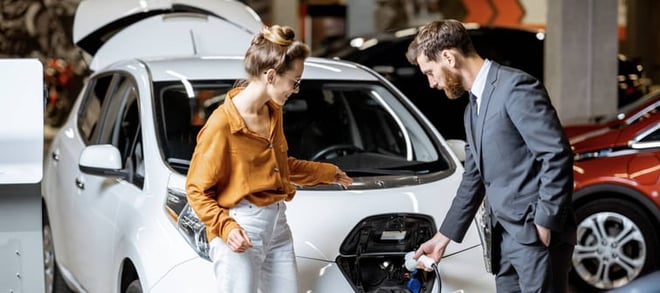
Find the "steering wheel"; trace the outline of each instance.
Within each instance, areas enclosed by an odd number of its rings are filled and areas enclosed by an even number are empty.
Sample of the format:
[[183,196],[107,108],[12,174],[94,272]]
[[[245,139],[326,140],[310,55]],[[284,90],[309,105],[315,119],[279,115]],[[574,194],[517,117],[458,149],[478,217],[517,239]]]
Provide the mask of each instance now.
[[362,152],[364,150],[359,147],[351,144],[334,144],[336,145],[331,145],[319,151],[314,155],[312,156],[310,160],[315,161],[321,159],[329,159],[337,157],[344,156],[358,152]]

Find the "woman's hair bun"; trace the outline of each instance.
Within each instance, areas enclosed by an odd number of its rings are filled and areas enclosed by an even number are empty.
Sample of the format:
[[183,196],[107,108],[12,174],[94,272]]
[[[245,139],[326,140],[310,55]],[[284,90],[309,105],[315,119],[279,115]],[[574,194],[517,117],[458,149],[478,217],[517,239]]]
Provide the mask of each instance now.
[[295,37],[295,33],[293,29],[288,26],[273,25],[269,27],[264,25],[261,32],[264,38],[269,41],[275,44],[283,46],[289,46],[293,42]]

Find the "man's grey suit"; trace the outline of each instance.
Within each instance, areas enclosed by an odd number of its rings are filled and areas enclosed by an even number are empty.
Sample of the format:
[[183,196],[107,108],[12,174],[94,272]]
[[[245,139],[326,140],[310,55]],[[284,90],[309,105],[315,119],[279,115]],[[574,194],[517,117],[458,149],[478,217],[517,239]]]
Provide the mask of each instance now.
[[[467,140],[466,149],[465,172],[456,196],[440,230],[442,234],[459,243],[472,222],[475,213],[485,196],[492,229],[499,232],[494,239],[503,259],[509,254],[529,246],[548,250],[562,243],[571,251],[576,239],[576,223],[571,201],[573,185],[572,166],[572,152],[547,93],[541,82],[526,73],[493,62],[487,76],[474,133],[471,127],[471,111],[477,111],[471,106],[466,109],[464,120]],[[552,241],[549,249],[544,247],[538,237],[534,223],[552,230]],[[494,271],[499,279],[503,272],[502,263],[499,258],[492,260],[496,267]],[[535,291],[535,284],[525,284],[521,276],[521,289]],[[498,279],[498,291],[514,290],[503,286]],[[525,276],[517,266],[518,275]],[[520,255],[519,258],[529,258],[529,255]]]

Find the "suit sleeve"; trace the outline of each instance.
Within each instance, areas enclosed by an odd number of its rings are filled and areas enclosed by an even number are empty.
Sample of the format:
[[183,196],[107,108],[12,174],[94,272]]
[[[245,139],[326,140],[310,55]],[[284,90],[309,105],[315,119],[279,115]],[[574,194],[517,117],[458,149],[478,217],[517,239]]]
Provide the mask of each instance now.
[[[465,146],[465,159],[463,176],[457,192],[439,230],[439,232],[456,242],[461,242],[473,220],[475,214],[484,198],[485,191],[482,179],[476,164],[476,160],[472,154],[471,147],[468,142]],[[464,121],[467,121],[468,111],[466,108],[466,116]],[[466,122],[465,128],[469,127],[469,123]]]
[[506,100],[506,108],[507,112],[529,150],[540,164],[539,198],[536,208],[534,223],[555,231],[562,231],[565,222],[569,215],[572,197],[573,181],[573,174],[572,170],[573,158],[571,149],[553,106],[544,87],[535,79],[528,75],[518,74],[515,78],[510,98]]

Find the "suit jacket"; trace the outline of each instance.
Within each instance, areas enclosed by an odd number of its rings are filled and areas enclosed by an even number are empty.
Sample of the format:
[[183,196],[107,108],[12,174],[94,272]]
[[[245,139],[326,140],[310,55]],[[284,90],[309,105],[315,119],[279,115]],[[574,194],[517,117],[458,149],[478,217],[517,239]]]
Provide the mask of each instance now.
[[487,210],[493,224],[498,223],[520,243],[529,244],[539,241],[534,223],[553,230],[553,239],[558,238],[572,244],[576,242],[576,223],[572,205],[573,175],[572,171],[573,161],[572,151],[544,86],[530,74],[492,62],[481,100],[480,109],[474,134],[471,129],[471,106],[467,106],[464,118],[467,139],[465,169],[460,186],[440,230],[444,235],[457,242],[462,240],[475,214],[485,195]]

